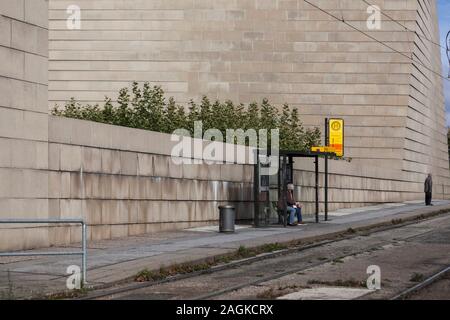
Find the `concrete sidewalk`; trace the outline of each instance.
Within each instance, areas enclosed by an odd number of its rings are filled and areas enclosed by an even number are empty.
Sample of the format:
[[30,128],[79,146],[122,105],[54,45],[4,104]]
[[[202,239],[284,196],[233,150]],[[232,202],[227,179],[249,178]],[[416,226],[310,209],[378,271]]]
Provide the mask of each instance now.
[[[255,229],[250,226],[238,226],[235,234],[219,234],[217,226],[191,229],[173,232],[167,232],[123,239],[93,242],[89,243],[88,258],[88,280],[89,286],[100,288],[114,285],[118,282],[133,278],[140,271],[144,269],[154,270],[174,264],[198,261],[216,256],[234,252],[241,246],[252,247],[270,243],[281,243],[293,241],[302,241],[307,242],[333,238],[351,228],[356,229],[392,224],[393,219],[405,221],[450,210],[450,201],[435,201],[433,207],[425,207],[422,203],[414,202],[400,203],[353,209],[345,209],[330,213],[330,221],[317,224],[310,222],[303,226],[284,228],[276,226],[268,228]],[[17,257],[0,258],[0,299],[11,299],[37,297],[52,293],[66,291],[66,268],[71,265],[81,265],[81,257],[56,256],[58,257]],[[45,250],[73,250],[74,246],[63,248],[49,248]]]

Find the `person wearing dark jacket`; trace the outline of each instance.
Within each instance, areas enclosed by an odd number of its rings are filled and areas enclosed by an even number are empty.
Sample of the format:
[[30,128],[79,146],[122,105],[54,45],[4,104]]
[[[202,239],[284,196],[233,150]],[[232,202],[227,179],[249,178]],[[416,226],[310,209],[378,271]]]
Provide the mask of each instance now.
[[429,174],[425,181],[424,186],[425,198],[425,202],[426,206],[432,206],[432,189],[433,185],[432,180],[432,176],[433,175]]
[[[288,184],[287,187],[286,201],[287,205],[287,210],[289,214],[288,226],[294,226],[298,224],[303,224],[301,210],[301,204],[295,200],[294,195],[294,188],[295,188],[293,184]],[[284,208],[283,207],[282,197],[280,197],[278,204],[278,207],[280,210]],[[297,217],[297,221],[295,221],[296,216]]]

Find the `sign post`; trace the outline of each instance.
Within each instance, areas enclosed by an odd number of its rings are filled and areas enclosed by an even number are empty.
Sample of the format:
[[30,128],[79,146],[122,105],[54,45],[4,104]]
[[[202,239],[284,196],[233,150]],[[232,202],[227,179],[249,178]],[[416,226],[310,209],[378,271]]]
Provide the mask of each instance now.
[[322,153],[325,158],[325,168],[324,172],[325,178],[325,191],[324,189],[325,197],[324,205],[325,217],[325,221],[328,221],[328,158],[331,153],[338,157],[344,157],[344,120],[337,118],[330,118],[332,119],[325,118],[325,142],[324,146],[316,146],[311,148],[311,151],[317,153]]
[[[324,207],[325,221],[328,221],[328,154],[326,154],[325,157],[325,178],[324,176],[325,182],[325,188],[324,192],[325,202]],[[329,147],[329,119],[325,117],[325,145]]]

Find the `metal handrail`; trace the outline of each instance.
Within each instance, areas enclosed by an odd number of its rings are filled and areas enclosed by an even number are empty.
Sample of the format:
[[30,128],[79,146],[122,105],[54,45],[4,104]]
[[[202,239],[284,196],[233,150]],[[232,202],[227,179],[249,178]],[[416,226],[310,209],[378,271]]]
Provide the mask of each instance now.
[[82,228],[82,251],[60,252],[0,252],[0,257],[13,256],[46,256],[69,255],[82,255],[82,283],[85,284],[87,283],[87,226],[83,219],[0,219],[0,224],[81,224]]

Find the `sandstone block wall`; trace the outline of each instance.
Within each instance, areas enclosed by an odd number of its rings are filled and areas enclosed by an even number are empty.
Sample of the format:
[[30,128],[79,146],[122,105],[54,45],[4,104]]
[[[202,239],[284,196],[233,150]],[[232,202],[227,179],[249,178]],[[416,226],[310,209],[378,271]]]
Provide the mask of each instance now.
[[[48,84],[48,2],[44,0],[0,0],[0,219],[15,218],[48,218]],[[0,247],[24,248],[31,246],[49,246],[48,228],[38,226],[31,234],[21,227],[0,225]]]
[[[85,121],[50,116],[49,139],[49,198],[50,215],[56,218],[83,217],[89,225],[89,237],[93,240],[122,237],[167,230],[172,230],[217,223],[219,215],[218,206],[227,203],[235,205],[238,220],[252,219],[253,213],[252,192],[253,166],[249,165],[228,163],[223,165],[191,164],[176,164],[171,156],[172,147],[177,143],[170,140],[170,135]],[[56,240],[59,243],[68,243],[79,240],[80,233],[74,228],[62,227]]]
[[444,104],[444,100],[442,79],[436,74],[430,71],[429,68],[439,73],[441,64],[440,48],[433,43],[440,43],[439,30],[435,1],[418,1],[417,6],[416,27],[418,34],[414,38],[414,46],[411,54],[414,60],[411,68],[409,98],[406,118],[403,160],[402,165],[402,171],[406,180],[422,182],[424,173],[433,173],[436,186],[433,191],[448,196],[450,190],[449,181],[448,149],[447,142],[446,114]]

